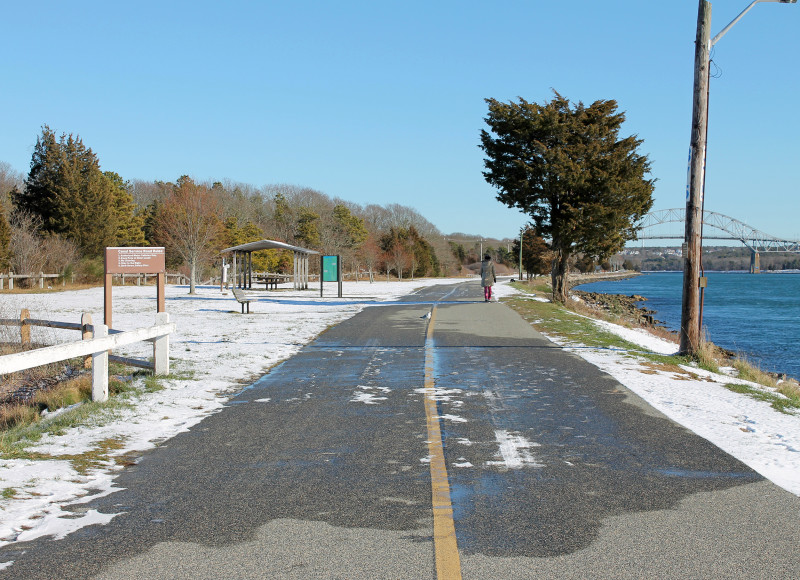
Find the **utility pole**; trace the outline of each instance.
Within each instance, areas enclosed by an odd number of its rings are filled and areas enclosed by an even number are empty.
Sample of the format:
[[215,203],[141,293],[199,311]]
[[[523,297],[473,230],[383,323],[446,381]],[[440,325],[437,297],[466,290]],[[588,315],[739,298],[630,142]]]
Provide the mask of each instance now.
[[684,256],[684,270],[679,353],[692,355],[698,351],[700,344],[699,312],[700,280],[700,268],[702,248],[702,221],[706,148],[708,103],[711,3],[706,0],[699,0],[694,73],[693,108],[688,181],[687,187]]

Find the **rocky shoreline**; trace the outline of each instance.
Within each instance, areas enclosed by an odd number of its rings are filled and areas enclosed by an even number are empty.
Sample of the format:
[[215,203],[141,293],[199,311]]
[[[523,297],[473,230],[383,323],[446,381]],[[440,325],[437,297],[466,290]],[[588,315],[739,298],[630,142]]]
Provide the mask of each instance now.
[[572,295],[578,297],[587,306],[595,310],[611,315],[619,317],[641,326],[650,327],[663,326],[664,322],[654,319],[656,312],[636,304],[647,301],[647,297],[637,295],[610,294],[572,290]]

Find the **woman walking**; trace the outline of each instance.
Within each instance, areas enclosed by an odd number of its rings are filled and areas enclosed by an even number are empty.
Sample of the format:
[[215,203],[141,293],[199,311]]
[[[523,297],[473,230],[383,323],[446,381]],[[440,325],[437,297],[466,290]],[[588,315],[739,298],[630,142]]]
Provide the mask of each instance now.
[[494,264],[487,253],[481,263],[481,281],[484,291],[485,302],[490,302],[492,295],[492,286],[496,281],[496,276]]

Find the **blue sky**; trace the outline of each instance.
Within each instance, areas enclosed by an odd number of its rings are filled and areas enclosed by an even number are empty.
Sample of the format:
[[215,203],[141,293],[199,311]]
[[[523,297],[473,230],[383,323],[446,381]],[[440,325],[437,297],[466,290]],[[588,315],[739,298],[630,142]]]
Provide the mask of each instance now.
[[[476,2],[472,1],[287,1],[99,2],[46,0],[32,3],[9,2],[2,8],[5,53],[0,94],[0,159],[25,174],[43,123],[58,133],[76,133],[97,153],[103,169],[117,171],[124,179],[173,180],[186,173],[197,179],[231,180],[257,185],[287,183],[315,188],[331,196],[361,203],[399,203],[416,208],[445,233],[463,232],[491,237],[516,236],[526,216],[500,204],[482,176],[483,156],[477,145],[487,110],[484,99],[546,101],[554,89],[573,101],[616,100],[628,116],[623,131],[645,139],[641,151],[651,157],[656,186],[654,210],[684,206],[698,1],[593,0]],[[776,236],[800,239],[796,196],[800,175],[800,114],[797,107],[800,6],[765,3],[756,6],[714,47],[705,209],[728,215]],[[746,0],[713,1],[712,35],[717,33],[750,2]]]

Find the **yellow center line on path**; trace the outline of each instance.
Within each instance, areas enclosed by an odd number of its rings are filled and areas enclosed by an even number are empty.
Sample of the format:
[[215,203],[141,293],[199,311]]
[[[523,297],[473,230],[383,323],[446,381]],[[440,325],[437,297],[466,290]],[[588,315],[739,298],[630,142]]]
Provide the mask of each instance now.
[[435,393],[433,344],[432,339],[437,307],[432,307],[427,331],[425,349],[425,371],[424,382],[428,445],[432,486],[432,501],[434,525],[434,548],[437,580],[462,580],[461,569],[454,524],[449,485],[440,426],[440,420],[436,403]]

